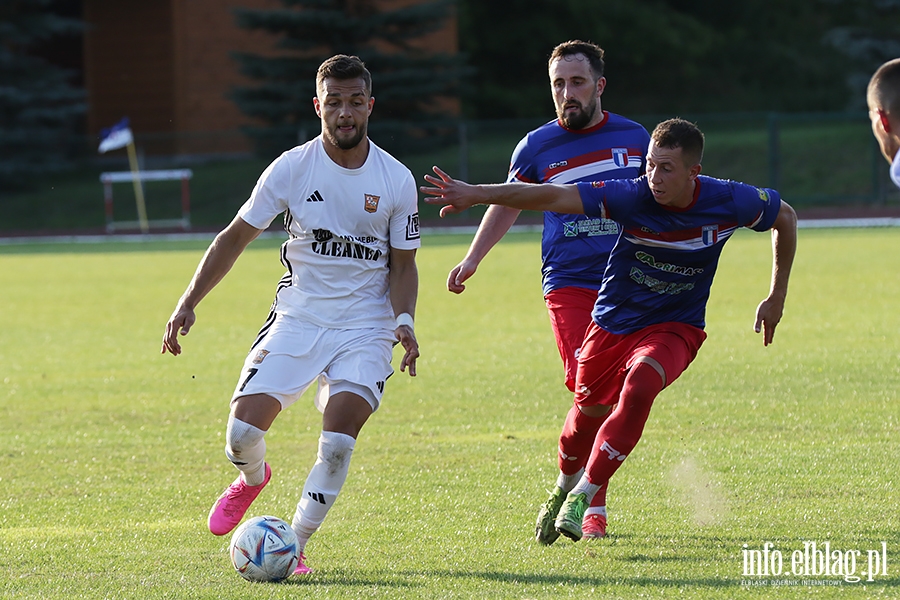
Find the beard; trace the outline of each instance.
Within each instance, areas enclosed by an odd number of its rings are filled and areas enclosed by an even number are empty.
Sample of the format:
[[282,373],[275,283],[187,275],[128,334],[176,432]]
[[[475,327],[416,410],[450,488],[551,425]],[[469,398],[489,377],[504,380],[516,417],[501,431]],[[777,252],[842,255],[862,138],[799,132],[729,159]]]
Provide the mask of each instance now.
[[349,150],[355,148],[367,134],[367,123],[357,126],[355,133],[350,136],[339,136],[337,126],[326,126],[324,129],[324,134],[333,145],[343,150]]
[[567,129],[578,130],[585,128],[595,116],[597,109],[597,101],[594,97],[586,108],[576,101],[570,102],[569,104],[574,103],[578,105],[579,110],[573,113],[565,113],[565,106],[557,110],[558,117],[562,123]]

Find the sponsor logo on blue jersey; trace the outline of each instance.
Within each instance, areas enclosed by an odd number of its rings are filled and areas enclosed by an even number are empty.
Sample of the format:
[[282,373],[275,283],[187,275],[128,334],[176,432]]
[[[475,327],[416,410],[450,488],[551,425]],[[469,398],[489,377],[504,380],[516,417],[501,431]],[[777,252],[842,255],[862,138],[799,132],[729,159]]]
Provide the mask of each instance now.
[[587,219],[580,219],[576,221],[563,222],[563,233],[565,237],[575,237],[584,234],[590,237],[608,235],[617,235],[619,232],[618,224],[614,221],[608,219],[598,218],[591,218]]

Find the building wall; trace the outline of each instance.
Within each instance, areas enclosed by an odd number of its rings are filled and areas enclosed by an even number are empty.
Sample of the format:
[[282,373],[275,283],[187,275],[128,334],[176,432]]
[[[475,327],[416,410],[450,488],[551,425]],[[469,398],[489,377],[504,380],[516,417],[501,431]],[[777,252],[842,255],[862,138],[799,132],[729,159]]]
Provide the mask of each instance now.
[[[285,8],[281,0],[84,0],[83,16],[88,28],[84,36],[85,82],[89,99],[88,130],[92,135],[128,116],[134,132],[148,153],[197,153],[246,151],[251,144],[238,133],[240,126],[252,123],[227,96],[232,89],[253,83],[241,75],[231,55],[235,52],[276,54],[276,38],[262,32],[251,32],[237,27],[232,12],[234,8]],[[423,39],[420,47],[452,52],[457,50],[456,20],[452,19],[448,27]],[[394,8],[428,0],[380,0],[385,7]]]
[[230,52],[241,51],[272,53],[275,40],[270,36],[237,28],[231,11],[234,7],[271,8],[282,6],[278,0],[84,0],[84,18],[88,27],[85,37],[85,81],[89,99],[88,129],[92,134],[128,115],[135,134],[144,140],[144,149],[149,153],[239,152],[249,149],[248,143],[237,130],[249,121],[226,96],[232,88],[249,83],[238,71]]
[[175,114],[175,99],[172,91],[175,77],[172,38],[172,13],[170,0],[85,0],[83,15],[87,28],[85,35],[85,80],[89,101],[88,127],[92,134],[117,122],[125,115],[131,119],[133,128],[138,132],[171,130]]
[[280,0],[172,0],[175,56],[175,72],[176,122],[178,131],[212,131],[235,128],[249,122],[227,96],[232,88],[252,83],[239,73],[237,64],[232,57],[232,52],[246,52],[264,54],[274,54],[275,38],[263,32],[251,32],[237,27],[232,11],[236,7],[256,9],[284,8]]

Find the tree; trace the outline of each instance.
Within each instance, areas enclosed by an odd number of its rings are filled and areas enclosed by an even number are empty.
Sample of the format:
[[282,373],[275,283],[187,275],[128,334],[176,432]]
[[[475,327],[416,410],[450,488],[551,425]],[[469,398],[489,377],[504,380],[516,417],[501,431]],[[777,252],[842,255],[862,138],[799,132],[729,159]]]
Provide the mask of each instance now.
[[825,41],[849,60],[849,67],[843,73],[846,84],[851,93],[849,108],[859,110],[867,110],[866,89],[871,76],[879,66],[888,60],[900,57],[900,0],[822,0],[827,4],[832,5],[835,12],[839,12],[842,18],[825,36]]
[[[628,114],[658,110],[664,88],[689,83],[698,77],[698,64],[708,51],[716,35],[708,26],[688,15],[684,15],[657,2],[597,2],[593,0],[507,0],[502,3],[462,0],[460,34],[462,50],[473,58],[477,71],[465,95],[465,114],[473,118],[491,118],[553,116],[553,106],[549,86],[547,61],[554,46],[567,40],[579,39],[596,43],[605,49],[609,84],[603,98],[615,104],[617,112]],[[660,58],[681,57],[662,64]],[[643,93],[652,86],[652,94]]]
[[[464,110],[467,117],[484,118],[553,116],[553,109],[547,77],[547,59],[554,45],[573,38],[597,43],[606,50],[607,87],[603,97],[605,106],[626,116],[692,114],[703,112],[840,110],[847,106],[850,90],[833,86],[835,74],[848,65],[847,60],[826,38],[825,34],[844,18],[839,3],[867,4],[872,0],[751,0],[730,3],[719,0],[642,0],[634,2],[597,2],[593,0],[506,0],[502,3],[461,0],[460,45],[478,67],[470,88],[466,89]],[[880,0],[875,4],[896,3],[900,0]]]
[[81,22],[54,14],[53,0],[7,0],[0,5],[0,189],[19,189],[31,186],[38,175],[68,166],[68,146],[74,140],[78,119],[85,111],[84,92],[70,84],[72,73],[53,65],[39,55],[41,45],[55,37],[75,34],[81,30]]
[[[297,142],[298,132],[311,123],[312,99],[315,95],[315,73],[323,60],[338,53],[360,56],[373,74],[373,94],[376,98],[376,117],[370,125],[370,132],[384,131],[401,121],[416,124],[420,136],[446,125],[448,99],[455,96],[460,79],[465,73],[462,56],[429,52],[416,45],[416,40],[443,27],[455,4],[455,0],[439,0],[392,9],[380,9],[381,3],[370,0],[281,0],[286,8],[277,10],[235,10],[238,25],[243,28],[266,31],[279,36],[279,56],[267,56],[245,53],[235,54],[243,73],[260,84],[236,89],[232,97],[243,112],[268,124],[268,128],[256,128],[250,132],[279,148],[290,147]],[[378,140],[381,146],[397,151],[401,139],[386,137]]]

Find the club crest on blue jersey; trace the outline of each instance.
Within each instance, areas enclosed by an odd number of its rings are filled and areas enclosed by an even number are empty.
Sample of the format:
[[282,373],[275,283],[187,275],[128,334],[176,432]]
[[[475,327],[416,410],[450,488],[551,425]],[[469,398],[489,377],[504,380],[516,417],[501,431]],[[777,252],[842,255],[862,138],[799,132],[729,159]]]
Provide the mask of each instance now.
[[380,196],[373,195],[369,194],[365,194],[365,202],[364,207],[366,212],[375,213],[377,210],[380,198]]
[[618,168],[623,168],[627,167],[629,163],[629,159],[627,149],[623,148],[612,148],[612,155],[614,163]]
[[718,239],[718,225],[706,225],[702,227],[702,241],[705,246],[711,246],[717,243]]

